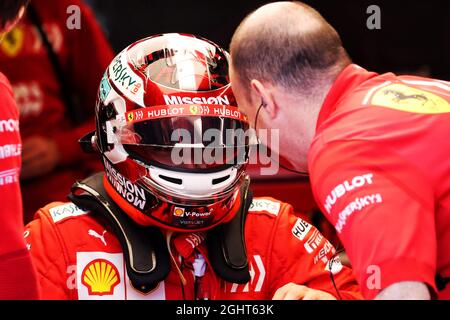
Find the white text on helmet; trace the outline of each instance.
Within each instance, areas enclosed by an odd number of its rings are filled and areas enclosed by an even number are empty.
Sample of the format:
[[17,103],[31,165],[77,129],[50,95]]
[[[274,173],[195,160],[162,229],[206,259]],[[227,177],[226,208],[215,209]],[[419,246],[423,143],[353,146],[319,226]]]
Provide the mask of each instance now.
[[131,70],[127,67],[123,65],[121,60],[121,56],[119,55],[114,61],[114,63],[112,67],[113,77],[114,77],[114,81],[119,82],[121,82],[122,86],[126,87],[127,88],[136,83],[136,80],[133,79],[131,75]]
[[226,105],[231,105],[227,96],[207,97],[184,97],[176,96],[164,95],[165,104],[170,105],[193,104],[203,104]]
[[136,185],[132,183],[113,168],[107,160],[104,160],[107,178],[119,194],[131,204],[138,208],[143,209],[146,203],[146,199],[144,190]]

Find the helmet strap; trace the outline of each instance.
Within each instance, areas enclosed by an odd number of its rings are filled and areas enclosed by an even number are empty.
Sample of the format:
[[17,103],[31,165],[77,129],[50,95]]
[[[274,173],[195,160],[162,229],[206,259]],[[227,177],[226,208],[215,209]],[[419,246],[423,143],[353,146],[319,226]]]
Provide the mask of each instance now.
[[156,227],[146,227],[138,225],[121,210],[108,195],[103,186],[103,179],[104,173],[99,173],[73,185],[69,199],[78,206],[92,211],[100,215],[106,219],[120,243],[125,257],[127,273],[134,288],[139,291],[145,294],[153,290],[160,282],[166,278],[170,271],[170,259],[165,243],[164,237],[160,229]]
[[220,225],[208,231],[207,238],[208,253],[211,264],[214,270],[220,277],[226,281],[234,283],[244,284],[250,281],[250,276],[246,248],[244,231],[247,214],[253,198],[252,193],[249,188],[250,180],[248,176],[242,185],[240,194],[241,196],[241,205],[238,211],[234,217],[230,222]]

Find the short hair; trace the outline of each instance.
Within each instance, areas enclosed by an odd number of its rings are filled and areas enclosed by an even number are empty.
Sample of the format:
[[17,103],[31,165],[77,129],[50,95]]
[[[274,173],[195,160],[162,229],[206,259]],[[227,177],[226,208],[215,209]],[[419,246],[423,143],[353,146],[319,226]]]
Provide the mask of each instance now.
[[7,24],[7,23],[12,21],[17,17],[19,13],[21,8],[27,6],[30,0],[0,0],[0,26],[3,30]]
[[314,86],[324,81],[334,81],[335,77],[351,62],[339,36],[335,29],[314,9],[300,2],[290,2],[280,9],[282,13],[274,19],[272,10],[268,21],[257,24],[257,28],[247,28],[246,23],[253,15],[248,15],[240,25],[233,36],[230,48],[233,66],[241,80],[248,83],[252,79],[267,81],[273,84],[280,85],[288,90],[293,89],[299,91],[305,95],[314,94]]

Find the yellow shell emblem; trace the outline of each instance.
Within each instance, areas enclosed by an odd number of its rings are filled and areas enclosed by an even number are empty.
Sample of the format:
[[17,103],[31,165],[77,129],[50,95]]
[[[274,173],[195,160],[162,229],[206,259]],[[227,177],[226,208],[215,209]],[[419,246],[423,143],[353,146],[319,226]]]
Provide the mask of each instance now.
[[19,53],[23,46],[24,40],[24,32],[21,27],[22,26],[17,26],[14,28],[9,32],[5,35],[3,40],[0,44],[0,46],[5,55],[9,57],[14,57]]
[[185,209],[177,207],[174,210],[173,214],[175,215],[173,216],[182,217],[183,217],[185,212]]
[[380,88],[374,95],[370,104],[403,111],[424,114],[433,114],[446,113],[450,112],[450,105],[448,101],[436,94],[426,91],[401,84],[393,84]]
[[90,295],[111,295],[114,293],[114,289],[120,282],[119,273],[116,267],[110,262],[104,259],[96,259],[89,263],[84,269],[82,273],[82,282],[88,289]]

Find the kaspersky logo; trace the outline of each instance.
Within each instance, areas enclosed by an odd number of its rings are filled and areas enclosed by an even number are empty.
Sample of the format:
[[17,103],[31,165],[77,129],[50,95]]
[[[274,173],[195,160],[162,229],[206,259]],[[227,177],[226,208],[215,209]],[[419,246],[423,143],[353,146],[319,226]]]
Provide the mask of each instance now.
[[86,286],[90,295],[96,295],[100,296],[107,295],[113,295],[115,287],[120,283],[119,273],[115,265],[109,261],[104,259],[97,259],[87,264],[82,273],[81,278],[82,284]]
[[171,105],[194,104],[199,104],[222,105],[230,105],[229,99],[227,95],[222,96],[210,97],[183,97],[172,95],[164,95],[164,98],[166,105]]

